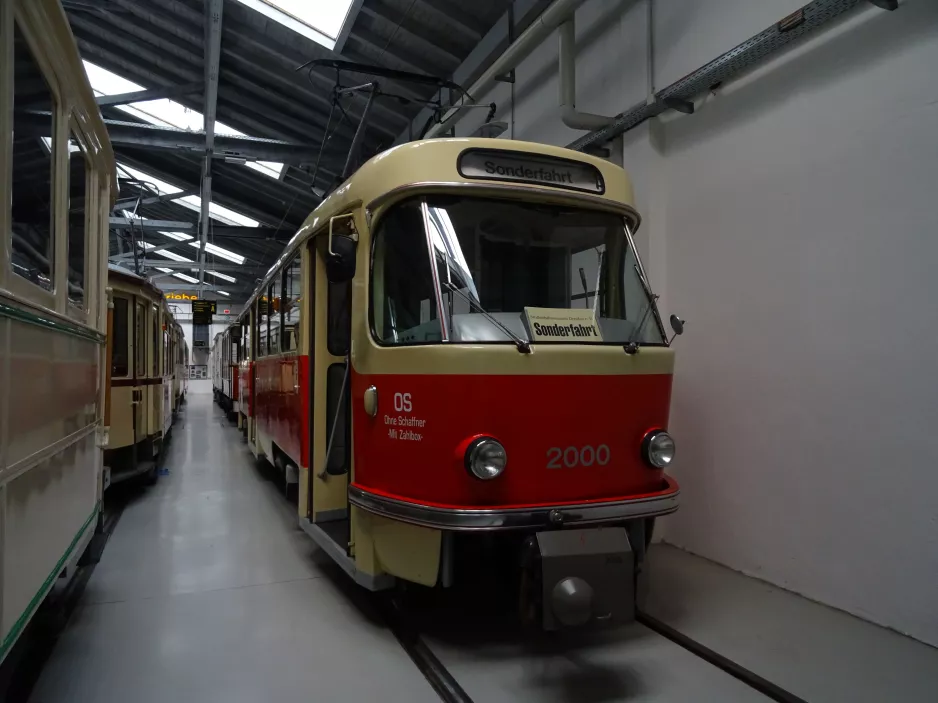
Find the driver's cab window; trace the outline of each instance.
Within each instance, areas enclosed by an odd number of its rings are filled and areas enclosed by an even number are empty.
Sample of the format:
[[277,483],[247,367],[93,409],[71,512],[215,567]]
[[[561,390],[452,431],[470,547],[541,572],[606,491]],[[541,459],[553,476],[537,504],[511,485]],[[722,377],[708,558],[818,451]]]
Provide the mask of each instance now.
[[379,222],[376,230],[373,257],[372,286],[372,310],[374,330],[378,341],[385,344],[410,344],[424,342],[438,342],[442,340],[442,329],[439,317],[436,289],[431,270],[427,265],[427,238],[420,201],[415,200],[394,206]]

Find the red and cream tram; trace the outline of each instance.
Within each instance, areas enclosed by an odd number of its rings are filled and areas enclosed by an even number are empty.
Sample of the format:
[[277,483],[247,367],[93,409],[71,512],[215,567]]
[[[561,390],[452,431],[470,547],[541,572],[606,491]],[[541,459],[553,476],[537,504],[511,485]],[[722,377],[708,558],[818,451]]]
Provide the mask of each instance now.
[[240,417],[239,395],[240,383],[239,379],[240,369],[240,325],[235,324],[230,326],[215,336],[210,352],[214,398],[216,402],[226,413],[229,419],[235,420]]
[[[549,628],[632,617],[635,585],[654,519],[678,509],[678,484],[664,472],[675,452],[667,429],[674,357],[632,237],[640,222],[627,173],[604,160],[559,148],[504,140],[442,139],[400,145],[368,161],[311,214],[250,300],[241,338],[251,379],[252,449],[299,480],[299,523],[359,584],[376,591],[400,580],[446,587],[461,578],[464,547],[513,551],[525,616]],[[672,317],[676,334],[683,323]]]

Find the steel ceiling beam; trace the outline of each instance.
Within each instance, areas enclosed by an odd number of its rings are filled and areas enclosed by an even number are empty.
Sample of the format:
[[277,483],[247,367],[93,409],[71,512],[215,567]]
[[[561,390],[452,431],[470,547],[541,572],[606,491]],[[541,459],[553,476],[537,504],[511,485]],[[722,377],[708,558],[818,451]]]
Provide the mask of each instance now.
[[116,211],[138,205],[143,206],[152,205],[195,195],[200,192],[197,188],[183,190],[177,193],[170,193],[153,196],[147,196],[138,199],[137,197],[122,199],[116,202],[112,211]]
[[203,117],[204,117],[205,155],[203,166],[201,189],[200,236],[198,281],[200,296],[204,285],[204,270],[209,231],[211,227],[210,206],[212,199],[212,161],[215,145],[215,127],[220,65],[221,35],[224,0],[207,0],[205,7],[205,49],[204,53],[205,85]]
[[[109,228],[117,230],[135,228],[145,231],[156,231],[179,232],[195,234],[197,230],[197,225],[190,222],[158,220],[149,219],[132,221],[128,218],[118,217],[109,217]],[[254,227],[225,225],[213,223],[211,227],[211,232],[214,237],[220,237],[267,240],[274,240],[273,236],[276,230],[268,227]],[[181,245],[185,242],[176,242]]]
[[[302,202],[299,197],[319,199],[305,189],[273,179],[253,174],[247,169],[228,164],[226,168],[217,169],[217,185],[231,181],[238,188],[249,188],[266,203],[286,207],[292,200],[292,195],[296,195],[296,202]],[[121,151],[118,155],[118,160],[181,188],[192,187],[192,183],[197,183],[201,173],[200,160],[190,155],[182,153],[172,156],[172,164],[161,160],[161,165],[142,159],[137,155]],[[216,196],[215,201],[258,221],[272,226],[284,219],[282,211],[273,212],[257,209],[228,192],[223,193],[216,187]],[[190,211],[172,202],[166,204],[171,209],[180,211],[176,219],[187,219]],[[298,226],[313,207],[303,207],[304,213],[295,223],[291,220],[288,227]]]
[[[223,272],[233,271],[236,272],[242,272],[253,281],[257,269],[263,269],[264,273],[269,269],[269,265],[259,263],[249,264],[247,261],[243,264],[227,263],[223,264],[219,263],[207,264],[206,269],[207,274],[212,271]],[[149,266],[166,268],[183,271],[190,270],[197,270],[197,264],[193,262],[179,262],[171,260],[147,260],[142,262]],[[118,257],[111,257],[112,262]],[[152,249],[146,252],[148,255]]]
[[459,56],[420,34],[418,25],[409,17],[403,18],[396,17],[393,9],[381,2],[370,2],[360,8],[361,14],[389,25],[392,29],[396,27],[396,31],[409,42],[419,46],[422,52],[433,58],[435,62],[440,62],[454,66],[458,66],[460,62]]
[[153,88],[107,96],[96,96],[96,102],[100,107],[115,106],[158,99],[171,98],[201,92],[204,86],[200,83],[191,83],[183,85]]
[[[511,10],[507,12],[478,40],[474,49],[451,75],[452,81],[467,88],[501,55],[511,42],[509,37],[515,37],[533,22],[549,4],[550,0],[514,0]],[[432,108],[423,108],[395,140],[395,144],[405,143],[416,137],[433,114]],[[486,96],[472,95],[475,100],[482,100]],[[514,27],[510,27],[512,15],[514,19]]]
[[[133,146],[151,149],[185,150],[195,153],[206,154],[209,135],[205,131],[197,132],[124,121],[105,119],[112,144],[120,146]],[[213,157],[218,158],[242,158],[296,164],[315,162],[321,147],[317,144],[297,144],[279,140],[250,137],[234,137],[218,135],[213,137]],[[340,159],[343,155],[338,149],[326,149],[323,156],[329,159]]]

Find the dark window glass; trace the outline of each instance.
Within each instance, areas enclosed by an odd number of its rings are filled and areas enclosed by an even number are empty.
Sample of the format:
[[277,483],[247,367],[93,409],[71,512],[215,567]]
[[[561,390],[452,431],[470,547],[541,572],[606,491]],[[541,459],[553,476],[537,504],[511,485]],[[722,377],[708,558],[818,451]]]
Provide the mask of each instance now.
[[90,164],[84,151],[77,139],[69,138],[69,206],[68,229],[68,274],[67,278],[68,298],[71,303],[81,308],[85,305],[86,255],[87,237],[87,220],[89,196],[89,179]]
[[128,346],[129,308],[127,299],[119,297],[114,297],[113,323],[112,362],[112,377],[126,377],[129,372],[129,351]]
[[[580,310],[596,322],[589,340],[617,344],[633,341],[645,344],[665,343],[622,217],[613,213],[527,202],[431,195],[423,207],[423,219],[416,216],[418,205],[413,201],[404,204],[408,209],[404,225],[393,210],[378,225],[373,256],[372,316],[376,336],[384,343],[427,343],[445,338],[453,342],[509,342],[512,337],[528,339],[527,309]],[[558,335],[557,342],[570,343],[578,340]],[[418,240],[426,224],[427,243]]]
[[134,338],[135,360],[135,373],[136,377],[144,377],[146,373],[146,310],[145,306],[141,304],[137,304],[135,308],[135,329]]
[[152,370],[152,376],[156,377],[160,375],[159,358],[159,310],[155,307],[151,307],[152,352],[152,362],[151,366]]
[[[348,382],[345,378],[346,366],[340,363],[330,365],[327,370],[327,421],[326,436],[333,438],[331,451],[326,469],[328,474],[335,475],[345,474],[348,470],[349,422],[347,400],[349,392]],[[343,381],[345,381],[345,392],[343,393]],[[335,428],[333,433],[333,424]]]
[[14,124],[12,170],[12,268],[15,273],[49,291],[53,291],[54,238],[52,228],[52,192],[53,158],[52,153],[54,102],[52,94],[19,28],[14,27]]
[[283,285],[284,289],[282,310],[283,328],[283,351],[297,351],[300,328],[301,269],[301,258],[298,253],[285,267],[283,273]]
[[373,252],[372,317],[376,335],[381,342],[389,344],[424,342],[438,342],[442,340],[442,330],[439,318],[436,289],[429,263],[426,234],[419,201],[410,201],[397,206],[382,218],[378,225]]
[[270,313],[268,316],[268,354],[272,355],[280,353],[280,338],[281,328],[280,324],[281,296],[282,292],[281,287],[281,283],[278,279],[277,283],[273,283],[268,289],[268,299],[270,302]]
[[343,356],[349,352],[351,325],[350,309],[351,297],[351,282],[337,283],[330,282],[328,286],[328,323],[327,346],[329,353],[336,356]]

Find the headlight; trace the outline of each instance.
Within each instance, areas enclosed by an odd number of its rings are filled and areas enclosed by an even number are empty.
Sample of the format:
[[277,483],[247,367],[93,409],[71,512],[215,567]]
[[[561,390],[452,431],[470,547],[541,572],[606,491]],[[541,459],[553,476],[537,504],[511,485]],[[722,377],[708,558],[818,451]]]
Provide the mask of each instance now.
[[504,471],[507,461],[507,455],[503,446],[497,441],[490,437],[483,437],[472,442],[467,449],[465,457],[465,464],[468,471],[475,477],[482,480],[488,480],[496,478]]
[[642,447],[645,460],[652,466],[659,469],[667,467],[673,460],[675,453],[675,443],[672,437],[664,430],[653,430],[646,435],[643,441]]

